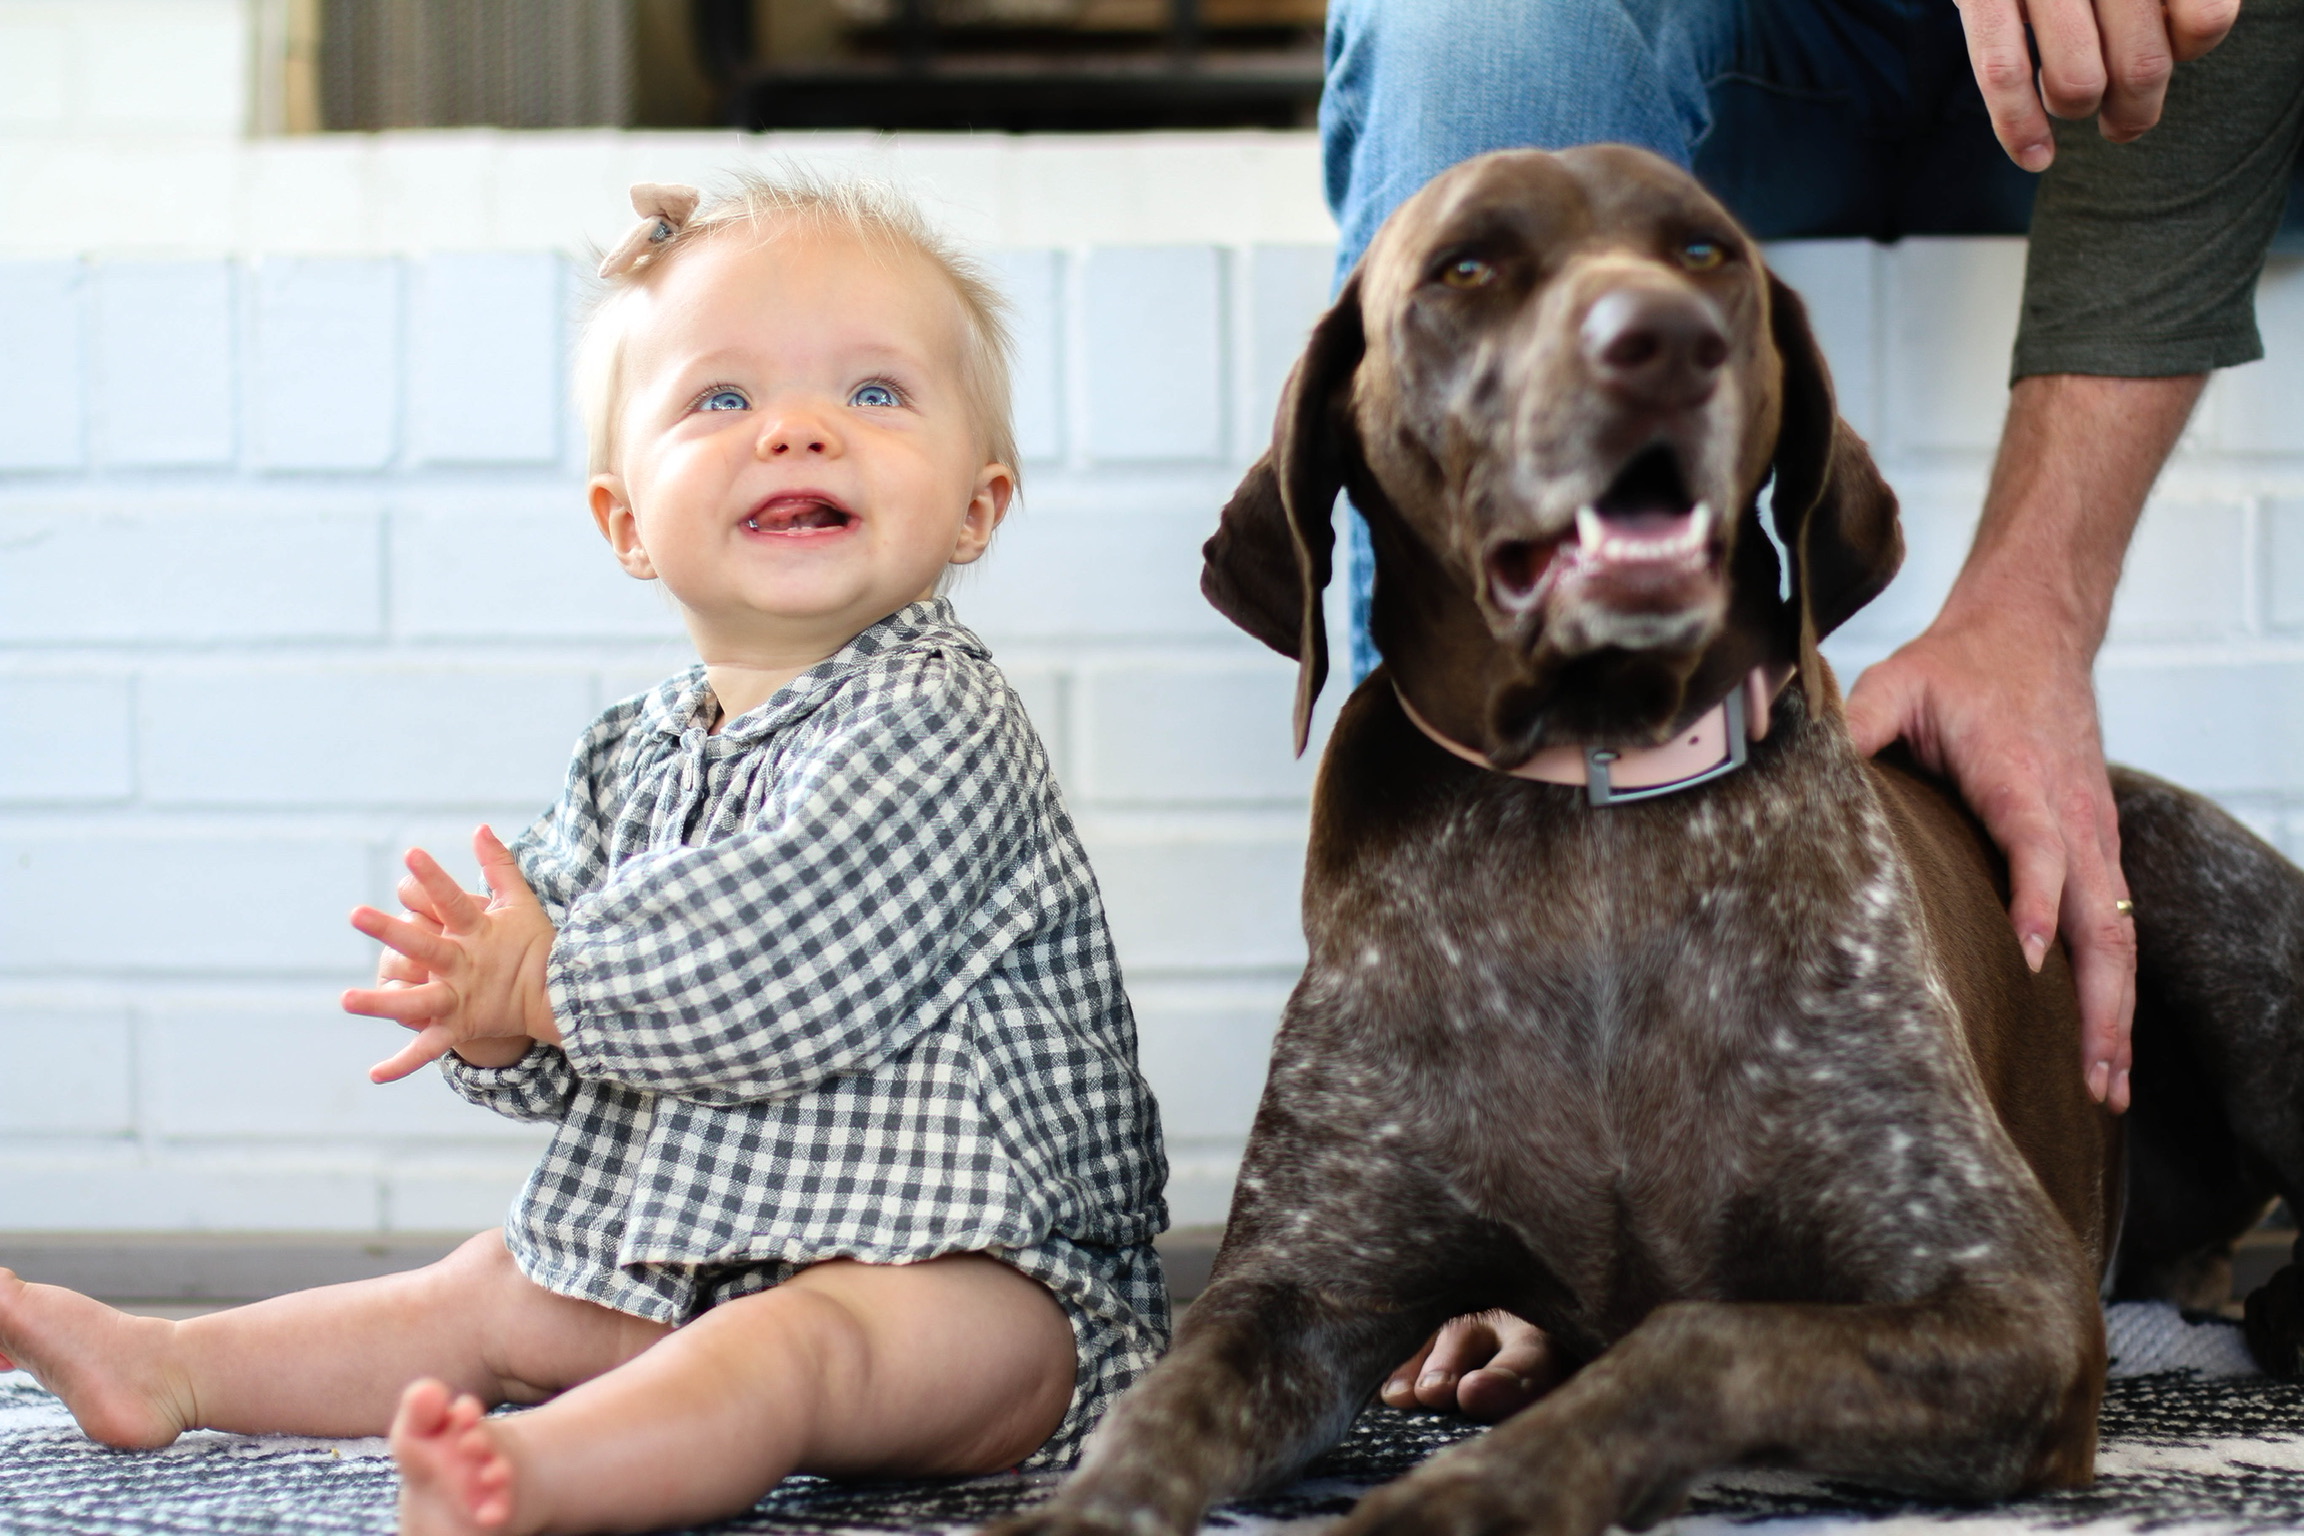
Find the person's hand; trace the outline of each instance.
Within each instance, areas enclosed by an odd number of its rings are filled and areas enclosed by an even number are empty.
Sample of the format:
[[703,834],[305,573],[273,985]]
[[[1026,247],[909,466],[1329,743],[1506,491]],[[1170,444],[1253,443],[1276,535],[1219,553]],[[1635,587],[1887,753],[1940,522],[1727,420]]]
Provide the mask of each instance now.
[[2208,53],[2224,38],[2238,15],[2240,0],[1959,0],[1972,67],[1998,139],[2011,158],[2027,171],[2043,171],[2054,159],[2054,143],[2048,118],[2082,119],[2095,115],[2106,139],[2129,143],[2158,123],[2172,66]]
[[1566,1373],[1548,1336],[1539,1328],[1504,1310],[1464,1315],[1449,1321],[1387,1379],[1379,1393],[1384,1404],[1401,1409],[1456,1410],[1484,1422],[1498,1422],[1532,1403],[1557,1384]]
[[515,859],[485,826],[474,836],[474,850],[493,898],[484,906],[420,849],[406,855],[410,878],[398,892],[410,911],[400,919],[365,906],[352,913],[353,927],[390,947],[375,988],[346,991],[341,1004],[350,1012],[393,1019],[418,1032],[415,1040],[369,1073],[374,1082],[393,1082],[454,1049],[479,1065],[504,1065],[524,1054],[531,1039],[557,1044],[560,1037],[546,992],[546,965],[556,930],[520,874]]
[[2119,908],[2129,894],[2119,863],[2119,835],[2087,662],[2066,646],[2013,620],[2001,628],[1941,619],[1929,630],[1863,674],[1847,702],[1847,722],[1858,750],[1869,757],[1901,736],[1924,767],[1953,781],[2008,859],[2012,889],[2010,915],[2027,963],[2037,972],[2054,935],[2061,930],[2072,961],[2082,1014],[2084,1077],[2091,1095],[2119,1113],[2130,1103],[2130,1029],[2136,1000],[2134,923]]

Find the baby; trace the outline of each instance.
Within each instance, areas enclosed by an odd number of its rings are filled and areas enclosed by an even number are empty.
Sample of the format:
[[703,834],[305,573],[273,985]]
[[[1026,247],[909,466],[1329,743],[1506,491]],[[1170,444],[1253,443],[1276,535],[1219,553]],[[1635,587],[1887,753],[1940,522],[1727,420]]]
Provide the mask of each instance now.
[[353,924],[390,947],[377,988],[346,993],[345,1006],[419,1031],[374,1077],[384,1082],[436,1059],[465,1098],[558,1129],[509,1220],[427,1270],[296,1294],[179,1323],[134,1317],[0,1271],[0,1351],[58,1393],[90,1436],[118,1447],[164,1446],[187,1428],[392,1437],[405,1532],[633,1531],[733,1514],[794,1470],[838,1476],[955,1474],[1065,1465],[1103,1408],[1164,1344],[1167,1300],[1150,1239],[1164,1222],[1158,1130],[1097,891],[1033,729],[983,647],[936,594],[947,571],[982,555],[1016,488],[1001,310],[982,279],[891,197],[855,188],[752,181],[702,207],[687,188],[635,188],[643,222],[610,259],[579,363],[596,523],[628,573],[659,582],[684,619],[702,663],[605,713],[582,740],[559,801],[508,849],[483,828],[474,842],[492,896],[483,903],[414,850],[399,918],[363,907]]

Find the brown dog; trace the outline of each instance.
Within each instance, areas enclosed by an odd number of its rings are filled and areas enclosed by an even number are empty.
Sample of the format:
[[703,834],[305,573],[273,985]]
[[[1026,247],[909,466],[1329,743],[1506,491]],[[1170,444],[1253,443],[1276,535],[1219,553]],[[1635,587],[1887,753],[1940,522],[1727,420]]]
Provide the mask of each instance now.
[[[2060,953],[2032,975],[2010,930],[2000,861],[1971,819],[1913,772],[1856,757],[1817,641],[1886,585],[1901,555],[1893,497],[1843,422],[1801,307],[1722,208],[1683,173],[1640,151],[1607,148],[1484,156],[1436,178],[1385,225],[1293,374],[1271,454],[1249,474],[1208,548],[1205,588],[1220,610],[1301,664],[1298,741],[1326,669],[1320,607],[1338,487],[1368,515],[1378,560],[1372,626],[1388,662],[1346,704],[1320,774],[1304,900],[1311,962],[1287,1009],[1217,1268],[1168,1357],[1115,1411],[1075,1480],[1020,1527],[1039,1533],[1187,1533],[1212,1501],[1281,1481],[1339,1435],[1385,1373],[1447,1316],[1501,1306],[1539,1323],[1582,1368],[1545,1400],[1362,1502],[1346,1532],[1590,1532],[1655,1521],[1709,1468],[1756,1459],[1968,1498],[2089,1480],[2105,1365],[2099,1281],[2146,1292],[2304,1186],[2304,878],[2206,802],[2132,775],[2118,786],[2142,943],[2130,1214],[2122,1231],[2121,1128],[2084,1094],[2072,980]],[[2251,1339],[2270,1364],[2296,1367],[2295,1269],[2254,1310]]]

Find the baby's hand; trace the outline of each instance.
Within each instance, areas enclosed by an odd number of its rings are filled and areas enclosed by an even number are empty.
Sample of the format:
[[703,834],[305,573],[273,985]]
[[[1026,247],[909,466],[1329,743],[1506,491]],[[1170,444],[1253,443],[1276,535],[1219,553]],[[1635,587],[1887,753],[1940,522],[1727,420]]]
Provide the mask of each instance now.
[[391,1018],[420,1033],[407,1047],[369,1073],[377,1083],[395,1080],[467,1043],[480,1047],[475,1054],[496,1059],[513,1043],[560,1041],[546,989],[546,963],[556,931],[508,852],[488,827],[475,832],[474,849],[493,897],[484,907],[421,850],[411,850],[406,861],[416,889],[400,891],[410,910],[407,918],[394,918],[367,906],[352,913],[353,926],[396,951],[380,967],[378,988],[346,991],[341,1002],[349,1012]]

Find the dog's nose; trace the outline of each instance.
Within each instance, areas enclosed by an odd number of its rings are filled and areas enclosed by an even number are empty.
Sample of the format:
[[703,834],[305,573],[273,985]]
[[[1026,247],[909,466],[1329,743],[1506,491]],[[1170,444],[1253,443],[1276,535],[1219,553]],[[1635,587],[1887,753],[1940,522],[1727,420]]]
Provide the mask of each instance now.
[[1728,353],[1727,339],[1709,304],[1696,294],[1622,287],[1604,294],[1588,309],[1582,329],[1583,349],[1590,367],[1604,387],[1648,404],[1671,407],[1699,405],[1711,396]]

